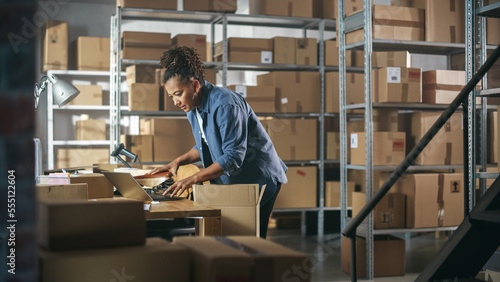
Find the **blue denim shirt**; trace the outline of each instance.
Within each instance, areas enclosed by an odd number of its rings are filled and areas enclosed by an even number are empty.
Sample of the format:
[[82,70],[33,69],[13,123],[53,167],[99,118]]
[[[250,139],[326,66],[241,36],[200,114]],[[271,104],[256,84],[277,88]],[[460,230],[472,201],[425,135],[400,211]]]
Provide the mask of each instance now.
[[224,174],[212,182],[220,184],[246,184],[257,183],[261,185],[268,184],[261,203],[266,202],[273,195],[277,183],[287,183],[286,173],[287,167],[279,157],[266,131],[251,108],[246,102],[242,96],[228,89],[216,86],[206,81],[205,82],[201,104],[198,110],[203,120],[203,129],[207,139],[209,150],[203,150],[204,145],[195,109],[187,113],[196,143],[195,149],[199,151],[204,167],[211,165],[212,161],[216,162],[222,167]]

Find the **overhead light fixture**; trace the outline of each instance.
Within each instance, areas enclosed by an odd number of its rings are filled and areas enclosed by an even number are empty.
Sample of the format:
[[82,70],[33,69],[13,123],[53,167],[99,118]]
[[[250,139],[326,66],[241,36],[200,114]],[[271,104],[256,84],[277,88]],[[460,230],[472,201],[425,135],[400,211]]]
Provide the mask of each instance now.
[[53,98],[57,105],[61,107],[65,105],[74,99],[80,92],[77,88],[70,84],[62,80],[59,80],[56,76],[53,75],[49,76],[43,76],[40,80],[39,84],[35,84],[34,98],[35,100],[35,110],[37,110],[41,93],[46,90],[48,83],[52,84],[53,89],[52,90]]

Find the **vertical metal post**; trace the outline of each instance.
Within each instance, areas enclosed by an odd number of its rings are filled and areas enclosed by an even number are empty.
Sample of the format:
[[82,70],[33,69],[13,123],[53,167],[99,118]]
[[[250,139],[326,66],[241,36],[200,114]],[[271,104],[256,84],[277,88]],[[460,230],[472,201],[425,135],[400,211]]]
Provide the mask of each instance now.
[[[365,158],[366,166],[366,175],[365,179],[366,183],[366,203],[370,200],[373,195],[373,184],[372,180],[373,168],[373,138],[372,115],[372,5],[371,0],[364,0],[364,50],[365,94],[365,150],[366,154]],[[367,253],[366,255],[367,263],[366,267],[367,279],[373,279],[373,212],[371,212],[367,218],[366,249]]]
[[[464,212],[466,216],[473,207],[475,202],[476,159],[475,158],[475,112],[476,106],[475,99],[476,93],[474,89],[469,95],[466,103],[464,103],[464,109],[467,109],[464,118],[465,123],[465,116],[467,120],[464,136],[468,136],[464,141],[464,153],[467,157],[464,161],[464,181],[468,190],[464,190]],[[466,81],[470,80],[474,74],[476,54],[476,39],[475,20],[476,12],[474,0],[467,0],[466,5]]]
[[357,260],[356,255],[356,236],[352,236],[354,237],[350,238],[351,244],[351,280],[352,282],[356,282],[357,280],[357,269],[356,264]]
[[222,84],[224,88],[227,87],[227,81],[228,61],[228,53],[227,34],[227,29],[228,23],[227,18],[227,14],[224,14],[222,19],[223,23],[223,50],[224,48],[223,57],[223,67],[222,80]]
[[[480,161],[481,171],[486,172],[487,170],[487,156],[488,152],[487,141],[487,137],[489,133],[487,127],[487,109],[488,101],[487,97],[482,97],[481,109],[479,117],[480,126],[479,127],[479,134],[480,138],[479,143],[480,149],[478,153],[480,157]],[[487,55],[487,51],[486,46],[487,42],[486,31],[486,17],[477,17],[479,29],[476,29],[478,33],[479,39],[480,48],[479,55],[479,60],[481,66],[486,61]],[[480,195],[482,196],[486,191],[486,179],[481,177],[480,182]],[[482,80],[482,89],[488,89],[488,75],[485,75]],[[482,0],[477,0],[477,7],[483,7],[484,1]],[[477,64],[476,63],[474,71],[475,72],[477,68]]]
[[[47,94],[47,141],[48,163],[48,170],[54,169],[54,160],[55,156],[54,151],[54,130],[53,97],[53,90],[52,83],[48,83],[46,92]],[[52,76],[53,74],[51,70],[47,71],[47,76]]]
[[338,0],[338,22],[337,39],[339,46],[339,94],[340,134],[340,176],[341,214],[341,230],[344,230],[347,224],[348,213],[347,208],[347,174],[347,133],[346,124],[347,120],[346,113],[346,73],[345,50],[345,46],[344,17],[345,13],[344,4],[344,0]]
[[[110,106],[110,152],[114,150],[119,143],[120,131],[120,116],[121,78],[121,56],[120,52],[121,46],[120,40],[121,28],[121,7],[117,7],[116,15],[111,17],[110,26],[111,26],[110,33]],[[116,163],[116,159],[110,157],[110,163]]]
[[320,77],[320,87],[321,91],[320,96],[320,105],[319,128],[320,126],[319,135],[319,159],[320,161],[318,166],[319,172],[319,189],[318,193],[319,197],[318,224],[318,239],[323,241],[324,235],[324,201],[325,203],[324,194],[325,179],[324,175],[325,163],[325,123],[324,119],[325,111],[325,70],[324,59],[325,55],[324,42],[324,37],[325,21],[321,20],[319,23],[319,55]]

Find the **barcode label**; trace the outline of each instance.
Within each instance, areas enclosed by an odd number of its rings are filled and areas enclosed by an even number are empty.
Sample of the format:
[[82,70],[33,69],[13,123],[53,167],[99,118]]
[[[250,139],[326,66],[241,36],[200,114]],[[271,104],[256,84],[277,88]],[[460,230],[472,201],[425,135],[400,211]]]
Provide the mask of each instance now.
[[401,83],[401,68],[397,67],[388,67],[387,70],[387,83]]
[[286,98],[282,98],[281,100],[281,104],[287,104],[288,103],[288,99]]
[[351,148],[358,148],[358,134],[356,133],[352,133],[351,136]]
[[235,88],[235,92],[236,92],[245,98],[247,97],[247,87],[243,85],[237,85]]
[[261,54],[261,63],[266,64],[272,64],[272,59],[273,55],[271,51],[262,51]]

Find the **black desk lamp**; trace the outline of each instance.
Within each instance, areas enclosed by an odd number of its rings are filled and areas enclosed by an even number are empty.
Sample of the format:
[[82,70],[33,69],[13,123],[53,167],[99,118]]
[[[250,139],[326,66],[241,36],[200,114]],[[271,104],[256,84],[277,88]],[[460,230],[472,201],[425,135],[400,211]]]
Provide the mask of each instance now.
[[125,165],[126,167],[131,168],[131,166],[124,160],[119,156],[122,155],[131,159],[134,163],[138,160],[140,164],[142,164],[140,160],[137,155],[125,149],[124,145],[122,142],[111,154],[111,156],[115,157]]

